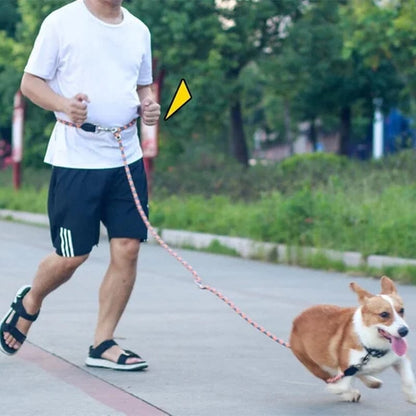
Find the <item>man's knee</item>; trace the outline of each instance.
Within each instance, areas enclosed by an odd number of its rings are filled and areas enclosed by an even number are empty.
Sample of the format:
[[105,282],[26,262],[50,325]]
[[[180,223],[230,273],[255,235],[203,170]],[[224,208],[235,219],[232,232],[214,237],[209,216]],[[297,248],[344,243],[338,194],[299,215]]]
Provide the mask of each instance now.
[[67,274],[71,274],[75,272],[75,271],[80,265],[86,261],[89,256],[89,254],[78,256],[70,257],[66,257],[60,256],[56,254],[59,269]]
[[112,253],[113,259],[124,259],[128,261],[135,261],[137,260],[140,247],[140,241],[136,239],[126,238],[114,238],[111,241]]

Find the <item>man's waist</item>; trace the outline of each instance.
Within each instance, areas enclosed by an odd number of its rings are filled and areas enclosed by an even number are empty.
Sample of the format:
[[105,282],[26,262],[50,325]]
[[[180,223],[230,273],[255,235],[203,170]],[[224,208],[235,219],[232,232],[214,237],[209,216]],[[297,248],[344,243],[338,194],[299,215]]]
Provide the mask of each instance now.
[[94,133],[107,132],[114,134],[128,129],[136,124],[137,118],[132,119],[127,123],[119,125],[105,125],[93,123],[87,121],[83,123],[75,123],[69,120],[62,118],[57,117],[57,122],[73,128],[78,128],[86,132]]

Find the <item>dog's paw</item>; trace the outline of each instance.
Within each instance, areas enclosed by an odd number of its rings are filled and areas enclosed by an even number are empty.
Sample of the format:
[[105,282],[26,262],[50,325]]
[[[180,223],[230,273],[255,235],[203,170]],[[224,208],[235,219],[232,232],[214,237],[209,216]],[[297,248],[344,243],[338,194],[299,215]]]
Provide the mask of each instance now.
[[406,394],[407,398],[407,401],[413,404],[416,404],[416,394]]
[[345,392],[341,394],[341,398],[343,401],[350,402],[356,402],[358,403],[361,397],[360,391],[353,389],[352,390]]
[[383,383],[382,381],[374,377],[370,376],[359,376],[359,378],[368,388],[377,389],[381,387]]
[[405,394],[408,402],[409,401],[411,403],[416,404],[416,386],[412,385],[404,385],[403,387],[403,391]]

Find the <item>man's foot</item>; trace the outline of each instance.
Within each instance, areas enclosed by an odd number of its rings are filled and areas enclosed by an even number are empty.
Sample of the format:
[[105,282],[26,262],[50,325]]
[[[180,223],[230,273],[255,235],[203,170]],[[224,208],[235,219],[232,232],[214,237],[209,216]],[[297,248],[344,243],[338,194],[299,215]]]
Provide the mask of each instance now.
[[[101,357],[110,361],[117,362],[118,359],[121,354],[125,354],[126,352],[118,345],[114,345],[102,354]],[[126,364],[131,364],[140,363],[144,361],[143,359],[136,357],[133,356],[126,359]]]
[[84,363],[90,367],[95,367],[112,369],[126,371],[134,371],[143,370],[148,367],[148,363],[138,355],[129,350],[122,350],[114,340],[106,340],[94,348],[92,345],[90,348],[89,355]]
[[26,336],[32,323],[38,318],[39,311],[32,313],[34,307],[27,296],[32,286],[24,286],[18,291],[9,311],[0,323],[0,350],[8,355],[12,355],[16,353],[26,339]]

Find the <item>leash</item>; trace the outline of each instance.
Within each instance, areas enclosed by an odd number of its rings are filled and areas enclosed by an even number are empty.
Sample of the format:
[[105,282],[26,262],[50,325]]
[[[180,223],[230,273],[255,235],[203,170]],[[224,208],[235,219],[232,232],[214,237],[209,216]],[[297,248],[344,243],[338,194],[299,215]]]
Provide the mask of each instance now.
[[[257,330],[282,346],[291,349],[289,343],[279,338],[253,320],[220,291],[213,287],[203,283],[202,279],[196,270],[166,243],[151,224],[143,209],[133,181],[122,141],[121,133],[136,123],[137,119],[134,119],[125,125],[118,127],[104,127],[90,123],[77,124],[61,119],[57,119],[58,122],[71,127],[79,128],[85,131],[94,133],[103,132],[111,132],[118,143],[126,175],[133,198],[138,212],[148,230],[158,243],[164,249],[190,272],[194,282],[201,290],[205,290],[213,294],[226,304],[238,315]],[[327,384],[335,383],[347,376],[352,376],[368,363],[371,357],[379,358],[385,355],[386,351],[367,349],[367,353],[361,360],[359,364],[352,365],[344,371],[336,376],[326,380]]]
[[[239,308],[233,302],[217,289],[203,283],[202,279],[195,269],[187,262],[164,241],[151,224],[146,215],[143,209],[135,187],[125,154],[120,132],[129,127],[122,127],[103,131],[111,131],[118,143],[126,174],[132,195],[137,209],[142,219],[148,230],[155,239],[166,251],[186,268],[191,274],[195,284],[202,290],[206,290],[216,296],[227,305],[244,320],[260,332],[275,342],[287,348],[291,348],[289,343],[279,338],[253,320]],[[366,348],[367,354],[361,359],[360,364],[352,365],[343,372],[332,378],[326,379],[327,384],[335,383],[347,376],[352,376],[368,363],[371,357],[381,358],[387,351],[374,350]]]
[[148,230],[158,243],[163,248],[173,257],[185,267],[191,274],[195,284],[202,290],[206,290],[216,296],[227,305],[244,320],[260,332],[275,342],[287,348],[291,348],[289,344],[271,333],[252,319],[239,308],[227,297],[214,287],[204,284],[200,276],[197,271],[166,243],[157,232],[148,219],[143,209],[135,187],[125,153],[121,135],[122,132],[136,123],[137,118],[122,127],[103,127],[89,123],[79,124],[74,123],[61,119],[57,119],[58,122],[71,127],[79,128],[88,132],[111,132],[118,143],[126,175],[135,204],[140,216]]
[[380,350],[376,349],[368,348],[364,346],[364,347],[367,352],[367,354],[361,358],[360,363],[353,365],[349,367],[343,372],[334,377],[328,379],[326,382],[328,384],[336,383],[338,381],[347,376],[353,376],[358,372],[366,365],[367,365],[371,358],[380,358],[385,356],[388,352],[388,350]]

